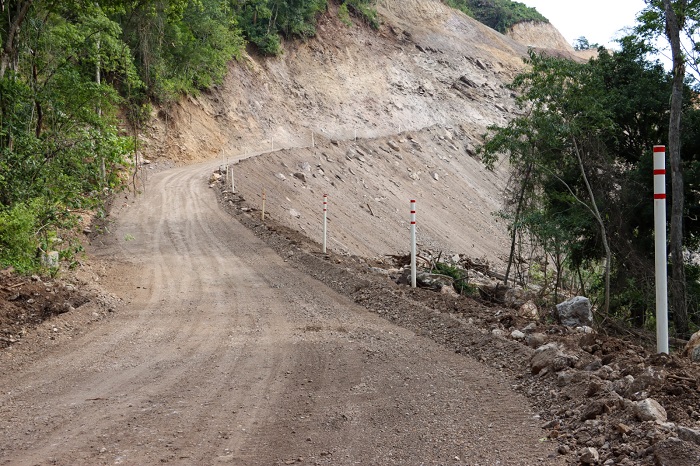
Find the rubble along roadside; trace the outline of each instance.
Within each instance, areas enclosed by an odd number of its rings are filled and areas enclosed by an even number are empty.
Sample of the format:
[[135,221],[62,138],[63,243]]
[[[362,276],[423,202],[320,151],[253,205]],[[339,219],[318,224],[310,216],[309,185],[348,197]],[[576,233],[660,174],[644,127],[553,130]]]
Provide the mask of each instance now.
[[539,422],[543,431],[542,441],[558,443],[557,451],[570,464],[643,465],[664,464],[684,466],[700,464],[700,372],[697,364],[676,355],[658,355],[635,339],[609,336],[600,331],[575,329],[551,321],[547,312],[528,317],[514,309],[482,302],[471,298],[397,285],[384,270],[394,266],[382,258],[371,259],[331,253],[322,255],[320,246],[299,232],[284,226],[268,217],[262,223],[260,212],[239,195],[229,192],[218,182],[214,187],[221,205],[296,268],[314,277],[373,312],[394,323],[497,370],[510,380],[513,388],[526,395],[540,415]]

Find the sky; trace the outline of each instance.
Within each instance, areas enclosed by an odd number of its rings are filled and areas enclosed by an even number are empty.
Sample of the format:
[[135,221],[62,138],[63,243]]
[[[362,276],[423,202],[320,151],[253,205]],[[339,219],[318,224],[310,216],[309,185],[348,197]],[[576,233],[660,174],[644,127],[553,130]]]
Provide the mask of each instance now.
[[562,34],[570,44],[583,35],[592,43],[604,45],[608,48],[619,48],[613,43],[614,38],[621,35],[620,30],[626,27],[634,27],[637,13],[641,11],[645,5],[644,0],[518,0],[522,3],[535,8],[553,24]]

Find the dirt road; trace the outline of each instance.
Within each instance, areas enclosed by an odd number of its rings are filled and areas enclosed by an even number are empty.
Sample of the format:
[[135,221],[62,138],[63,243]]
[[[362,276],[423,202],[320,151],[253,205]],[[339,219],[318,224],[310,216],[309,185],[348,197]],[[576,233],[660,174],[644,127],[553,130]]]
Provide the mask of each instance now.
[[559,464],[548,458],[552,447],[539,441],[542,431],[525,399],[514,393],[498,375],[481,365],[369,313],[317,281],[288,266],[285,261],[218,206],[206,180],[214,163],[165,171],[152,178],[144,195],[114,208],[115,223],[97,255],[111,263],[105,285],[129,303],[116,316],[48,352],[0,381],[0,464],[241,464]]

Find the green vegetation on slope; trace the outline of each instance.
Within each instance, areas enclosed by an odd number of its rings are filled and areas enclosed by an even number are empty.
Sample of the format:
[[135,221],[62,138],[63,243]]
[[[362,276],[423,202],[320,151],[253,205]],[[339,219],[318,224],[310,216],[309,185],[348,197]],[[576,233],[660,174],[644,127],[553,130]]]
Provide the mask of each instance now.
[[[505,125],[491,127],[481,151],[485,162],[492,166],[499,156],[506,155],[514,172],[503,217],[509,222],[513,243],[511,257],[514,277],[534,276],[533,271],[525,271],[517,260],[533,247],[541,255],[533,262],[551,266],[540,284],[554,292],[564,286],[596,299],[601,312],[639,327],[654,325],[654,242],[652,165],[651,148],[665,140],[669,122],[671,78],[660,63],[651,63],[645,58],[650,49],[632,35],[621,40],[621,51],[609,52],[602,48],[597,59],[582,63],[530,53],[528,70],[517,77],[511,87],[519,92],[519,105],[526,111]],[[684,126],[683,134],[685,193],[684,249],[695,252],[700,244],[700,192],[697,187],[700,176],[700,112],[693,104],[694,91],[686,85],[683,110]],[[700,324],[700,292],[697,281],[700,271],[696,265],[688,262],[691,318],[695,324]]]
[[480,22],[504,34],[509,28],[518,23],[528,21],[547,22],[549,21],[534,8],[529,7],[522,3],[510,0],[444,0],[446,4],[462,11],[466,14],[476,19]]
[[[185,94],[194,94],[223,80],[229,60],[239,57],[248,41],[264,54],[274,55],[281,52],[281,38],[313,37],[317,16],[328,8],[325,0],[3,0],[0,21],[0,266],[12,266],[25,272],[39,268],[44,252],[57,249],[67,256],[80,247],[61,237],[60,230],[74,226],[79,211],[99,207],[108,195],[126,184],[135,155],[138,130],[150,117],[152,102],[167,106]],[[379,26],[373,0],[341,0],[345,10],[375,28]]]

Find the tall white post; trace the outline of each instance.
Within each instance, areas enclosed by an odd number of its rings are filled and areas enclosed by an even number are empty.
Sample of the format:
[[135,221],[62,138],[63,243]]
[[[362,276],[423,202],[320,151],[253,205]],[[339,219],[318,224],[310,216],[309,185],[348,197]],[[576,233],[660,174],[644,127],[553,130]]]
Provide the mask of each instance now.
[[327,199],[328,195],[324,193],[323,198],[323,241],[322,252],[325,254],[327,251]]
[[657,342],[657,352],[669,354],[668,329],[667,269],[666,221],[665,156],[665,146],[654,146],[653,153],[654,197],[655,250],[656,299],[656,320]]
[[411,228],[410,226],[411,242],[411,287],[414,288],[416,287],[416,201],[411,199]]
[[261,220],[264,224],[265,218],[265,213],[266,197],[266,193],[264,189],[263,188],[262,195],[262,203]]
[[311,135],[311,144],[312,142],[311,147],[314,148],[315,148],[315,146],[314,133],[312,130]]
[[232,168],[233,167],[229,167],[230,174],[231,178],[231,191],[234,195],[235,193],[235,187],[234,174]]

